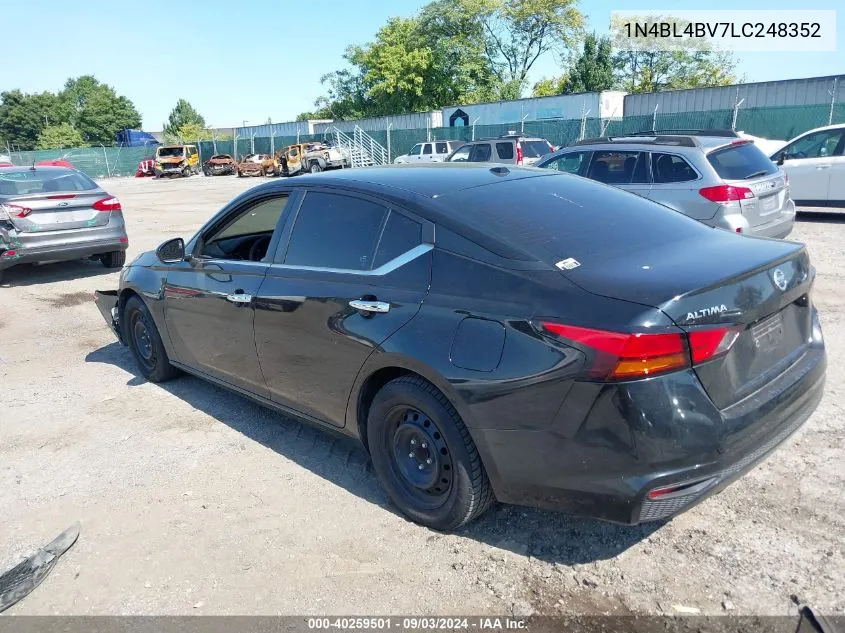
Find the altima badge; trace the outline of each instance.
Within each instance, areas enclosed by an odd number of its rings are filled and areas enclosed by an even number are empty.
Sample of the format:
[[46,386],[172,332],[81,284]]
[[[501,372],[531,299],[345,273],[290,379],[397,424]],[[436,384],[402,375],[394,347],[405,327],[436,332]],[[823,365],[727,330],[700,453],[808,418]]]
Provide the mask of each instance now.
[[556,263],[556,267],[562,270],[570,270],[576,268],[580,266],[580,262],[573,258],[567,258]]
[[787,281],[785,273],[779,268],[773,271],[772,276],[773,284],[782,291],[785,291],[787,287]]

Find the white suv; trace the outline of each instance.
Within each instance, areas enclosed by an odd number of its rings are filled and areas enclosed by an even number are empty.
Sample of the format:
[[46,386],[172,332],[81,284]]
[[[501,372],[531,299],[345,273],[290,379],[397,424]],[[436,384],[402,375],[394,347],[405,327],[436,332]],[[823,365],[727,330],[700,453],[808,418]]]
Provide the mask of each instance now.
[[397,157],[394,161],[395,164],[426,162],[443,162],[449,154],[460,146],[465,143],[462,141],[448,140],[450,141],[435,141],[416,144],[408,153]]
[[793,200],[799,205],[816,206],[845,207],[845,124],[838,124],[810,130],[794,139],[771,156],[788,176]]

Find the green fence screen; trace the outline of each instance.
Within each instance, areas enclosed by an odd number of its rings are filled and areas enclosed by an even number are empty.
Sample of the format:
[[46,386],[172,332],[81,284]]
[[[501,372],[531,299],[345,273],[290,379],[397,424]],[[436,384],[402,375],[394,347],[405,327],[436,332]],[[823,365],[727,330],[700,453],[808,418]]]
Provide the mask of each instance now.
[[[616,136],[655,129],[733,129],[768,139],[789,140],[807,130],[833,123],[845,123],[845,104],[838,104],[832,108],[828,105],[751,108],[738,110],[733,126],[734,110],[659,114],[655,116],[635,116],[609,120],[600,119],[528,121],[520,123],[425,129],[401,129],[388,131],[372,131],[366,132],[388,149],[391,159],[408,152],[414,144],[429,140],[468,140],[498,136],[513,131],[545,138],[556,146],[567,145],[580,139],[603,135]],[[92,147],[61,150],[11,152],[14,164],[28,165],[41,160],[65,159],[90,176],[96,178],[134,175],[139,162],[154,155],[154,150],[147,148]],[[202,162],[217,153],[239,156],[253,152],[268,154],[292,143],[326,139],[326,134],[313,135],[240,138],[235,141],[197,140]]]

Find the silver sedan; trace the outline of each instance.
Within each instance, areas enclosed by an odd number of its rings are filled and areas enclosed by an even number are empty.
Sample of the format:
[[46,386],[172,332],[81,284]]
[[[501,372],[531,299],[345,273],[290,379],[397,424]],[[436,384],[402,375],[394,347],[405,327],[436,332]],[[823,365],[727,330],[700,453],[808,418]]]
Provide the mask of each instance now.
[[109,194],[81,172],[63,167],[2,167],[0,171],[0,278],[6,268],[22,263],[93,258],[99,259],[107,268],[119,268],[124,265],[128,239],[119,200]]

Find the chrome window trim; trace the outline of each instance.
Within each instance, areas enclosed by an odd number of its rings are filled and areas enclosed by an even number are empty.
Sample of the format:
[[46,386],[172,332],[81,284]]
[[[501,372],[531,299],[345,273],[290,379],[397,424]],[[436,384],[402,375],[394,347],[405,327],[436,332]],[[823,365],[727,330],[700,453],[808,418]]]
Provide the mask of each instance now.
[[271,269],[297,270],[323,272],[332,273],[373,277],[378,276],[382,276],[391,272],[433,250],[433,244],[423,243],[400,255],[382,265],[376,269],[370,270],[347,269],[284,264],[278,263],[270,264]]

